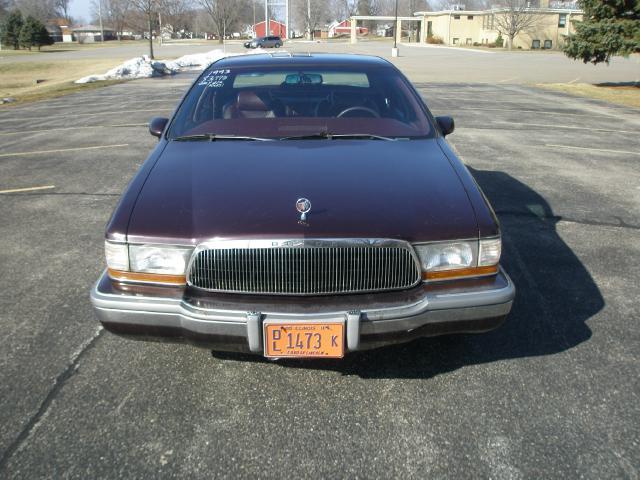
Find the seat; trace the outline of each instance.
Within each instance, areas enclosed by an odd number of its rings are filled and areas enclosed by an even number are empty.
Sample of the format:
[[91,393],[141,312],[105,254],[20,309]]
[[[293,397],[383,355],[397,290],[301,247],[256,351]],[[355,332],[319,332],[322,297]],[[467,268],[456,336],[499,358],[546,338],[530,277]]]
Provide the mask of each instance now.
[[223,116],[226,119],[241,118],[275,118],[277,115],[272,106],[267,105],[255,92],[249,91],[242,91],[238,93],[237,100],[228,104],[224,107]]

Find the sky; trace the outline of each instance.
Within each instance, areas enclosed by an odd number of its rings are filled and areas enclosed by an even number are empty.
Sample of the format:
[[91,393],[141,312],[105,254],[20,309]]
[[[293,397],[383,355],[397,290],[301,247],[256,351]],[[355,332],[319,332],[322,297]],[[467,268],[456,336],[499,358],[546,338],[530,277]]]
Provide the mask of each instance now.
[[91,10],[90,6],[91,0],[71,0],[70,5],[70,13],[73,18],[79,23],[88,23],[91,18]]

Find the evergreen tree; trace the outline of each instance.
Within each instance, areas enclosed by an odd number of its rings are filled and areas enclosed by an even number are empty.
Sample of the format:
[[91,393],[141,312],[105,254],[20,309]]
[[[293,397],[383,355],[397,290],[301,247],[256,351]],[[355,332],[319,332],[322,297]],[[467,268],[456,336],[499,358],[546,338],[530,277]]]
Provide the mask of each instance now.
[[46,28],[45,25],[38,21],[36,26],[37,26],[34,38],[34,45],[38,47],[38,50],[40,50],[42,46],[53,45],[51,44],[55,43],[49,32]]
[[627,56],[630,54],[640,52],[640,0],[579,0],[579,5],[584,11],[584,20],[574,22],[576,31],[568,37],[567,42],[564,47],[565,54],[574,59],[581,59],[584,63],[591,62],[595,64],[602,62],[609,62],[611,57],[617,55]]
[[28,16],[24,22],[19,37],[20,45],[31,50],[32,47],[36,47],[40,50],[41,46],[46,45],[50,45],[54,43],[44,24],[38,20],[31,16]]
[[21,11],[17,10],[9,14],[1,28],[1,40],[4,45],[11,46],[15,49],[19,49],[20,43],[19,39],[23,21]]
[[20,31],[19,38],[19,43],[21,47],[28,48],[30,51],[34,44],[36,32],[37,27],[35,18],[29,15],[25,20]]

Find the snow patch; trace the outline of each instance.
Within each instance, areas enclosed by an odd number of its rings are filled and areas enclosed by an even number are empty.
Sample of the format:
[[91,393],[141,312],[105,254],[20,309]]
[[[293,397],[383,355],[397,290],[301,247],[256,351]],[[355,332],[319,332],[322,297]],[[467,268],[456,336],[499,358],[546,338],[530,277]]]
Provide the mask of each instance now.
[[[259,54],[266,51],[259,48],[243,54],[231,53],[226,53],[219,49],[214,50],[204,53],[185,55],[174,60],[164,61],[151,60],[147,55],[131,59],[101,75],[97,74],[84,77],[75,81],[76,84],[80,84],[110,80],[149,78],[175,74],[181,71],[190,70],[203,70],[215,61],[225,57],[252,54]],[[284,53],[287,51],[278,51]]]

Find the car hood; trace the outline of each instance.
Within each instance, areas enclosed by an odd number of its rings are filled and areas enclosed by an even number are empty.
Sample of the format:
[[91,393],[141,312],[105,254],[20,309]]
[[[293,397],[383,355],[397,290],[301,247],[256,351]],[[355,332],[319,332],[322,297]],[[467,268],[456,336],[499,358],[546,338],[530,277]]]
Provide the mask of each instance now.
[[[129,241],[154,241],[196,244],[206,239],[247,238],[397,238],[414,242],[477,237],[478,229],[474,213],[463,185],[435,139],[405,141],[355,140],[294,140],[269,142],[251,141],[169,141],[147,179],[131,214],[128,231]],[[309,199],[312,207],[305,223],[299,222],[300,216],[296,209],[296,200],[302,197]]]

